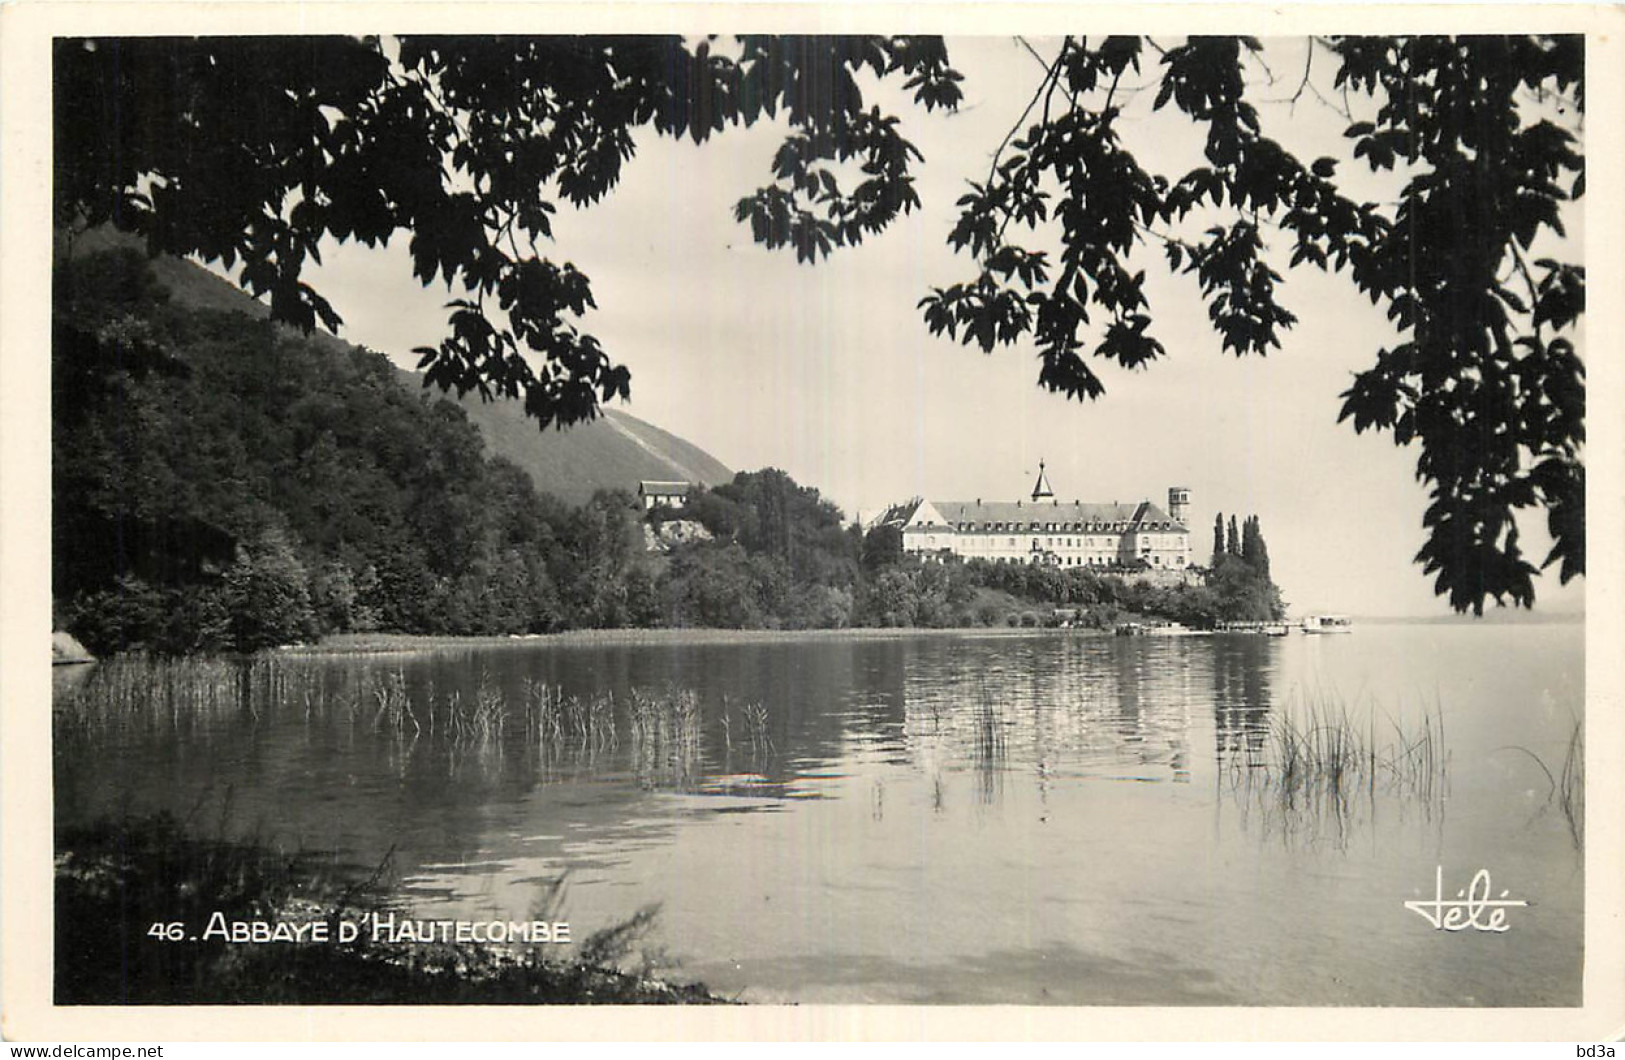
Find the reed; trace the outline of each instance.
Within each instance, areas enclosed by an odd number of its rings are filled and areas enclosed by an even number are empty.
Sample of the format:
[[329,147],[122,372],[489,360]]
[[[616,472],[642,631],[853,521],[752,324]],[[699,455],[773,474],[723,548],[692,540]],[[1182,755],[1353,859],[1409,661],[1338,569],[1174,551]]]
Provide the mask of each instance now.
[[1347,702],[1325,694],[1292,698],[1274,714],[1264,738],[1229,756],[1224,774],[1230,789],[1250,809],[1257,809],[1284,834],[1325,835],[1344,841],[1363,814],[1373,813],[1379,799],[1395,799],[1403,806],[1416,806],[1429,816],[1441,810],[1448,791],[1449,755],[1445,747],[1443,710],[1437,702],[1411,721],[1390,717],[1381,725],[1375,708],[1351,714]]
[[88,739],[112,725],[191,731],[250,719],[284,724],[291,715],[307,725],[347,727],[353,740],[367,734],[392,741],[393,760],[400,770],[440,765],[454,773],[473,763],[486,773],[505,768],[534,768],[546,777],[568,764],[572,773],[599,768],[600,757],[630,753],[633,768],[646,784],[687,788],[694,784],[711,740],[720,755],[748,751],[759,773],[776,752],[773,712],[761,702],[722,701],[719,733],[707,733],[708,716],[696,691],[677,687],[573,695],[535,675],[524,675],[515,693],[488,670],[461,687],[437,687],[431,677],[415,675],[406,662],[387,659],[338,668],[318,657],[276,654],[247,659],[129,658],[98,663],[78,685],[60,687],[55,696],[57,733],[68,740],[81,733]]
[[634,771],[644,787],[674,787],[685,790],[692,788],[703,759],[701,712],[699,698],[696,692],[669,687],[658,694],[635,689],[630,694],[629,720]]
[[1575,719],[1568,743],[1565,756],[1556,787],[1558,803],[1564,815],[1576,847],[1583,848],[1585,831],[1585,741],[1583,720]]
[[421,727],[411,706],[410,698],[407,693],[404,671],[398,669],[381,675],[368,673],[370,698],[375,707],[372,725],[375,732],[385,728],[401,734],[409,724],[415,733],[421,732]]
[[771,754],[774,748],[769,727],[770,713],[762,703],[746,703],[741,709],[748,741],[750,744],[753,757]]
[[562,689],[534,680],[527,675],[522,681],[522,695],[524,726],[527,741],[537,746],[545,753],[560,747],[564,739],[564,698]]
[[1002,783],[1006,758],[1006,730],[1008,725],[1003,706],[985,683],[979,687],[971,718],[971,755],[978,782],[978,797],[983,804],[991,805],[998,799]]
[[246,709],[251,717],[257,717],[260,705],[246,695],[248,678],[237,661],[203,657],[188,657],[172,660],[153,661],[140,657],[120,657],[94,665],[80,683],[55,693],[53,707],[59,731],[67,734],[132,729],[187,731],[209,719],[233,716]]
[[1576,849],[1583,849],[1585,829],[1585,741],[1583,720],[1575,718],[1565,748],[1563,761],[1556,774],[1538,754],[1526,747],[1518,745],[1504,747],[1499,750],[1518,752],[1534,762],[1550,783],[1545,805],[1539,811],[1544,813],[1555,803],[1563,816]]
[[1006,719],[1001,705],[986,686],[980,689],[973,709],[972,724],[972,758],[978,763],[996,763],[1004,761],[1006,745]]
[[586,698],[571,696],[562,701],[562,727],[578,750],[595,754],[618,745],[615,717],[615,702],[613,693],[605,691],[594,694]]
[[507,718],[507,708],[505,696],[499,688],[493,686],[489,672],[482,670],[475,692],[473,712],[470,724],[479,739],[486,742],[501,741],[505,735]]

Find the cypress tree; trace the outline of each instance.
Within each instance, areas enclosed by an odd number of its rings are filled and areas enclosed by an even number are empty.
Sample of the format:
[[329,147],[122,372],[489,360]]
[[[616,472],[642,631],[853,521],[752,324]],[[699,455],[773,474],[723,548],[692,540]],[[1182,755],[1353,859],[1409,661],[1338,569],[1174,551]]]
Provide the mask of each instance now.
[[1216,513],[1215,519],[1211,566],[1217,567],[1225,554],[1225,535],[1223,513]]
[[1260,559],[1260,536],[1257,518],[1255,514],[1244,521],[1242,534],[1241,557],[1251,566],[1258,570]]
[[1229,520],[1226,550],[1227,554],[1240,557],[1241,552],[1238,530],[1235,517],[1233,514]]

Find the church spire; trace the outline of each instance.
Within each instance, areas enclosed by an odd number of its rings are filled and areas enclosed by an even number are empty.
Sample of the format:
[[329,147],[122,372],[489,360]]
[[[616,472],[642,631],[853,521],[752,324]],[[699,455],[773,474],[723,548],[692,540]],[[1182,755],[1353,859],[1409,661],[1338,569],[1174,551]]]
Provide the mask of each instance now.
[[1039,473],[1031,497],[1034,502],[1047,498],[1053,499],[1054,495],[1048,483],[1045,473],[1045,464],[1041,459]]

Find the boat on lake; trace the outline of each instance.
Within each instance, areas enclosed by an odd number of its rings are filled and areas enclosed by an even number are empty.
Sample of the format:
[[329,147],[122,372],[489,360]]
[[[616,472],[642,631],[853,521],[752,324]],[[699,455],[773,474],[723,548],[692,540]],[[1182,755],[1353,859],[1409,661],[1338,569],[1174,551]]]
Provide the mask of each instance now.
[[1119,624],[1115,630],[1117,636],[1193,636],[1204,635],[1205,631],[1195,630],[1174,622],[1129,622]]
[[1303,632],[1307,634],[1345,634],[1352,633],[1352,620],[1345,615],[1308,615],[1302,622]]
[[1215,632],[1260,635],[1283,637],[1290,633],[1290,626],[1285,622],[1263,621],[1227,621],[1216,624]]

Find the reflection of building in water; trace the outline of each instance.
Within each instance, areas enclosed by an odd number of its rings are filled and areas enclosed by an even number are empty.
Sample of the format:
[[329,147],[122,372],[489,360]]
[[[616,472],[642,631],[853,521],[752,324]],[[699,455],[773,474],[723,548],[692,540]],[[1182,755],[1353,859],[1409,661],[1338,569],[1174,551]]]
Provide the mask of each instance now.
[[1167,511],[1147,499],[1130,503],[1064,502],[1055,497],[1042,465],[1028,501],[936,501],[917,498],[891,508],[880,517],[879,524],[896,526],[902,532],[904,552],[934,558],[979,558],[994,562],[1105,569],[1142,566],[1154,570],[1183,571],[1192,564],[1188,517],[1190,490],[1183,487],[1169,488]]
[[1221,765],[1235,757],[1255,760],[1262,752],[1268,732],[1271,701],[1270,679],[1279,645],[1273,638],[1245,635],[1220,635],[1209,639],[1213,655],[1213,706],[1215,718],[1216,755]]
[[1116,700],[1117,731],[1126,748],[1133,749],[1136,760],[1143,765],[1167,765],[1178,779],[1187,779],[1189,763],[1188,744],[1193,664],[1205,647],[1188,641],[1166,640],[1129,641],[1113,639],[1110,646],[1118,664],[1110,671],[1117,677]]
[[904,736],[910,759],[929,772],[975,769],[981,801],[993,801],[1006,773],[1036,774],[1041,798],[1057,777],[1098,777],[1146,780],[1188,780],[1190,714],[1200,679],[1203,645],[1185,640],[1124,640],[1094,637],[1063,641],[1050,639],[1017,646],[1008,641],[962,643],[921,665],[908,668]]

